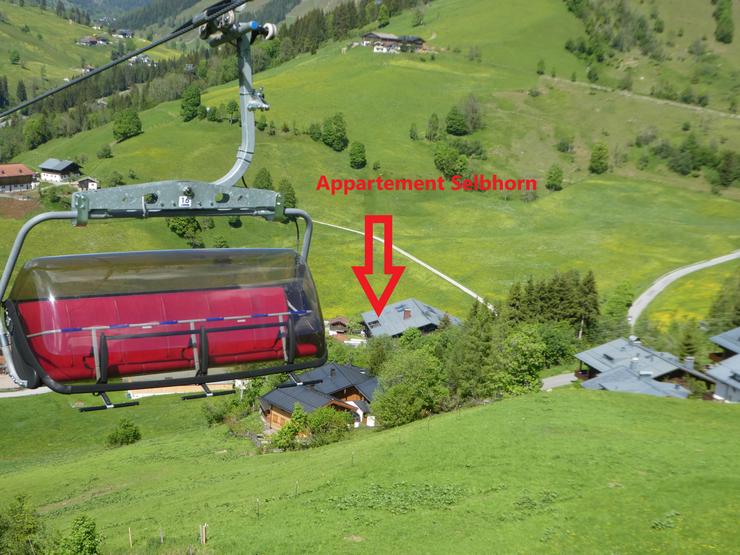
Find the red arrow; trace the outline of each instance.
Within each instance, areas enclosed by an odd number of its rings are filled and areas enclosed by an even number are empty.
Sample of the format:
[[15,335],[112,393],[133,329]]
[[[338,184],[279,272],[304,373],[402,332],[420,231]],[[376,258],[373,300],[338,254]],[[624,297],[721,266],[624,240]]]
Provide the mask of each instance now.
[[[406,268],[405,266],[394,266],[392,262],[392,215],[365,215],[365,266],[353,266],[352,268],[363,290],[377,315],[380,316]],[[380,297],[377,296],[366,276],[374,274],[373,269],[373,228],[374,224],[381,224],[384,228],[384,275],[391,276]]]

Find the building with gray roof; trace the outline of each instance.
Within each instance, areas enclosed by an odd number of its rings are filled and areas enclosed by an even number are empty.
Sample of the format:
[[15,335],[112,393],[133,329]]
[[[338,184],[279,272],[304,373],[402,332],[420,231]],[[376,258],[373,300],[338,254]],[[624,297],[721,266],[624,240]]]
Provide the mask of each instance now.
[[626,339],[621,338],[577,354],[576,357],[581,363],[579,370],[583,373],[583,364],[587,367],[586,375],[591,378],[581,384],[585,388],[648,394],[653,396],[684,398],[689,397],[690,391],[677,383],[671,383],[671,379],[679,381],[688,377],[700,380],[710,385],[715,383],[715,378],[693,368],[693,360],[687,358],[683,363],[676,356],[669,353],[655,351],[643,345],[635,338]]
[[39,165],[41,181],[51,183],[59,183],[67,181],[73,177],[79,176],[81,167],[76,162],[68,160],[59,160],[55,158],[51,158]]
[[740,327],[738,327],[710,337],[711,341],[724,349],[726,353],[740,354]]
[[403,334],[408,329],[415,328],[425,332],[435,331],[446,317],[453,326],[461,323],[459,319],[431,306],[427,305],[416,299],[411,298],[393,304],[387,305],[379,316],[373,311],[363,312],[362,317],[368,335],[397,337]]
[[711,337],[711,341],[721,347],[724,351],[720,358],[720,362],[709,369],[706,373],[716,379],[715,399],[731,402],[740,402],[740,326]]
[[707,371],[707,374],[716,380],[716,387],[714,395],[715,399],[731,402],[740,402],[740,353],[715,365]]
[[583,387],[589,389],[644,394],[662,397],[687,398],[690,394],[689,390],[678,384],[658,381],[649,376],[629,367],[620,367],[600,374],[593,378],[582,383]]
[[714,383],[713,379],[693,368],[693,360],[688,357],[684,362],[680,361],[678,357],[670,353],[656,351],[645,346],[636,338],[625,339],[620,338],[577,354],[576,358],[583,364],[588,368],[588,376],[592,377],[618,368],[631,367],[643,375],[648,375],[657,380],[662,381],[689,376],[710,383]]
[[323,407],[330,406],[340,410],[345,410],[353,413],[358,422],[369,423],[370,405],[378,386],[378,380],[366,370],[352,365],[342,365],[333,362],[296,376],[301,384],[297,385],[292,381],[287,381],[260,398],[260,406],[263,417],[270,428],[279,429],[290,419],[296,404],[300,405],[307,414]]

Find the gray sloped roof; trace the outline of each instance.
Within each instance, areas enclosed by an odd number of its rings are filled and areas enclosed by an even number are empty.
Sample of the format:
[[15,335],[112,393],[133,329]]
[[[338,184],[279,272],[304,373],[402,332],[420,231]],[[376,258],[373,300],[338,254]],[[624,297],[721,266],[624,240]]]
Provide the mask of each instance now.
[[394,34],[374,31],[365,34],[364,37],[375,37],[379,39],[386,40],[399,40],[399,37]]
[[712,342],[732,352],[740,354],[740,327],[737,327],[714,336],[710,338]]
[[55,158],[49,158],[38,167],[42,170],[57,172],[61,172],[66,170],[72,167],[79,167],[75,162],[68,160],[59,160]]
[[295,404],[299,403],[307,414],[317,409],[327,405],[335,399],[329,395],[317,391],[311,387],[303,386],[297,386],[295,387],[272,390],[261,398],[261,405],[265,409],[271,406],[275,406],[287,412],[292,413]]
[[740,389],[740,353],[719,363],[708,370],[707,374],[711,376],[716,380],[732,387],[736,389]]
[[332,362],[325,365],[304,373],[299,376],[302,381],[321,380],[321,383],[314,384],[312,387],[318,391],[325,394],[330,395],[351,387],[356,387],[367,399],[372,400],[374,391],[377,387],[377,378],[373,376],[365,369],[350,365],[343,365]]
[[702,372],[686,367],[674,354],[655,351],[641,344],[629,341],[625,338],[620,338],[577,354],[576,358],[601,373],[607,372],[622,367],[634,368],[637,373],[644,372],[650,372],[652,378],[658,378],[677,370],[681,370],[697,378],[706,381],[714,381]]
[[[321,382],[313,385],[304,385],[274,389],[260,398],[261,407],[266,410],[271,406],[275,406],[288,412],[292,413],[295,403],[299,403],[304,409],[307,414],[336,400],[333,394],[351,387],[356,387],[365,398],[372,402],[374,393],[378,386],[378,381],[376,377],[370,375],[367,370],[350,365],[341,365],[333,362],[304,373],[299,376],[299,380],[306,381],[321,380]],[[287,385],[293,382],[285,382],[281,385]]]
[[627,367],[619,367],[600,374],[594,378],[583,382],[582,386],[587,389],[646,394],[661,397],[687,398],[690,394],[688,390],[677,384],[659,382],[647,376],[643,376]]
[[[374,311],[363,312],[362,317],[372,336],[396,336],[411,328],[423,328],[430,325],[439,326],[440,322],[445,316],[444,312],[434,307],[425,304],[413,297],[393,304],[387,305],[378,317]],[[448,314],[447,315],[453,325],[459,325],[461,320]],[[410,310],[410,317],[404,320],[404,310]],[[378,326],[370,324],[378,321]]]

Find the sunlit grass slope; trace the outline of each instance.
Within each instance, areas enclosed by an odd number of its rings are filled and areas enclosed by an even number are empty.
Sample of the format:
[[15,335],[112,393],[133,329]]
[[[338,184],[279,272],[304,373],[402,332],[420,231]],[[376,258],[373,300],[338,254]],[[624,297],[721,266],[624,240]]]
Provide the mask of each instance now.
[[[129,554],[128,531],[131,527],[135,553],[180,553],[195,545],[198,524],[209,523],[208,553],[291,552],[433,552],[644,553],[648,552],[733,553],[740,538],[734,524],[740,516],[740,481],[731,470],[740,453],[737,442],[728,441],[740,423],[738,407],[693,401],[667,400],[636,395],[586,391],[581,388],[527,396],[437,417],[391,431],[360,433],[349,441],[311,451],[254,456],[250,442],[226,437],[224,427],[207,428],[197,403],[170,398],[149,399],[125,414],[141,427],[143,438],[139,444],[117,449],[103,448],[104,437],[123,413],[80,414],[68,407],[70,399],[52,395],[0,402],[0,413],[7,424],[0,443],[4,454],[0,482],[0,499],[24,492],[54,527],[65,529],[76,514],[90,513],[106,536],[105,552]],[[165,534],[165,546],[158,545],[160,528]]]

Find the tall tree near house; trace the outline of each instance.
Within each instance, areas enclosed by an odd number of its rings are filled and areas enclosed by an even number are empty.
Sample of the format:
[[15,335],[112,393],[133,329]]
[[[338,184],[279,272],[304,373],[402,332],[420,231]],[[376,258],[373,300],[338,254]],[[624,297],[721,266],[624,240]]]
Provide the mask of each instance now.
[[451,388],[459,403],[482,395],[490,370],[488,365],[491,355],[494,317],[490,311],[483,305],[475,301],[465,322],[457,343],[453,349],[448,365]]
[[531,275],[526,280],[523,291],[523,297],[521,307],[521,311],[524,321],[536,321],[539,317],[541,313],[541,308],[539,298],[539,293],[538,286]]
[[521,284],[522,283],[516,282],[511,286],[506,305],[506,319],[511,323],[518,323],[524,321],[524,316],[522,312],[523,308],[523,292]]
[[386,27],[390,22],[390,14],[388,8],[385,3],[380,6],[377,17],[378,25],[381,28]]
[[682,360],[689,356],[695,357],[699,351],[699,340],[697,326],[695,320],[689,320],[683,327],[679,344],[679,356]]
[[584,333],[593,330],[597,324],[600,315],[599,302],[599,297],[595,278],[593,271],[589,270],[580,286],[580,323],[579,327],[578,338],[582,339]]

